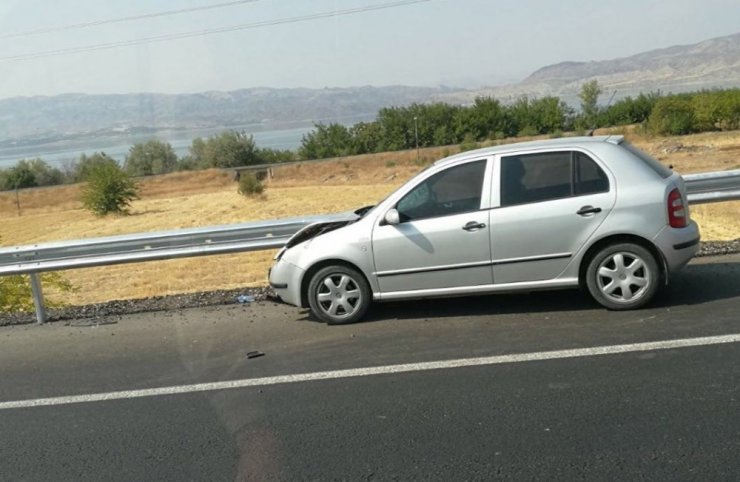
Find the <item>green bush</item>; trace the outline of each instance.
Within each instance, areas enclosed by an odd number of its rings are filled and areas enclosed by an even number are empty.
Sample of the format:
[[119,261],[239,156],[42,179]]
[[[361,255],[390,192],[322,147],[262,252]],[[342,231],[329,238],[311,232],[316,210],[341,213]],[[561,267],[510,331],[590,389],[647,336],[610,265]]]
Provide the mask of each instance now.
[[[0,312],[26,312],[33,311],[34,307],[30,277],[25,275],[15,275],[11,276],[0,276]],[[56,272],[44,273],[40,275],[40,281],[45,285],[55,290],[59,293],[68,293],[78,291],[71,283]],[[64,304],[46,301],[46,306],[51,307],[57,307]]]
[[684,135],[694,132],[696,128],[696,116],[691,98],[687,96],[672,96],[659,99],[656,103],[648,119],[648,128],[651,133],[661,135]]
[[189,151],[190,163],[199,169],[218,168],[226,168],[258,164],[264,163],[253,137],[245,132],[231,131],[225,131],[220,134],[205,139],[199,138],[193,139]]
[[526,126],[520,130],[517,135],[520,137],[530,137],[535,136],[539,134],[539,131],[535,128],[531,126]]
[[[29,276],[24,275],[0,276],[0,312],[30,312],[34,310],[32,290]],[[75,287],[58,273],[52,272],[50,273],[44,273],[40,275],[40,280],[42,284],[53,289],[59,293],[68,293],[78,291]],[[52,308],[65,305],[63,303],[50,301],[46,300],[45,305]]]
[[172,147],[169,143],[153,139],[143,143],[135,143],[129,150],[124,162],[124,170],[129,174],[133,176],[146,176],[167,173],[174,171],[177,166],[178,160],[177,156]]
[[258,196],[264,192],[264,187],[263,185],[252,172],[247,171],[240,174],[238,193],[248,197],[253,196]]
[[116,164],[102,163],[91,167],[86,178],[87,182],[82,191],[82,200],[84,207],[96,215],[101,216],[111,213],[118,214],[127,214],[131,201],[138,198],[138,184]]
[[467,134],[463,140],[459,147],[461,152],[472,150],[478,148],[478,144],[471,134]]

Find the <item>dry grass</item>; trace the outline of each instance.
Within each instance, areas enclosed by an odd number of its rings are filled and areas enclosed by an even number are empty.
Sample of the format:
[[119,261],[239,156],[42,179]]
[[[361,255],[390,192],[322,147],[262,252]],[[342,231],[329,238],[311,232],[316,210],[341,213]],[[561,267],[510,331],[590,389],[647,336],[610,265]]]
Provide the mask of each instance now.
[[[258,199],[248,199],[238,195],[233,184],[211,192],[141,200],[134,202],[131,216],[97,218],[83,210],[74,208],[43,213],[0,217],[0,234],[3,245],[17,245],[64,239],[75,239],[128,233],[242,222],[253,220],[337,212],[373,203],[387,195],[394,185],[390,184],[373,185],[326,186],[319,190],[314,187],[269,188],[266,196]],[[136,298],[209,289],[224,289],[265,284],[267,269],[273,253],[268,251],[238,255],[218,256],[65,271],[64,276],[81,289],[64,300],[71,304],[81,304],[116,299]]]
[[[418,162],[415,150],[353,157],[311,164],[286,166],[274,169],[275,177],[267,182],[266,194],[259,199],[249,199],[238,195],[230,174],[217,170],[178,173],[141,179],[142,199],[133,203],[131,216],[97,218],[83,210],[79,201],[79,186],[68,186],[20,191],[21,217],[16,216],[15,193],[0,193],[0,245],[13,245],[210,225],[343,211],[376,202],[432,161],[457,152],[457,147],[422,148]],[[239,254],[76,270],[63,273],[80,290],[67,298],[67,302],[75,304],[213,289],[225,289],[263,284],[273,252]],[[740,132],[716,133],[674,138],[644,138],[625,130],[633,142],[683,173],[734,168],[740,167]],[[701,224],[704,239],[724,240],[740,237],[740,202],[693,206],[691,215]]]

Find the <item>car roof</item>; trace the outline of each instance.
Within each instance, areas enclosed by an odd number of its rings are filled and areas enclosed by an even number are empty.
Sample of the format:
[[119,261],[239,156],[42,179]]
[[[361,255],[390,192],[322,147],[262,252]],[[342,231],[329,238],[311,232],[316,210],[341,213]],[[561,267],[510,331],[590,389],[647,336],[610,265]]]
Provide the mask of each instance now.
[[623,142],[624,137],[620,135],[612,135],[608,136],[592,136],[570,137],[513,143],[494,146],[463,152],[437,161],[433,165],[441,165],[472,157],[480,157],[487,156],[515,151],[543,148],[563,148],[586,147],[595,143],[599,143],[608,142],[614,144],[619,144]]

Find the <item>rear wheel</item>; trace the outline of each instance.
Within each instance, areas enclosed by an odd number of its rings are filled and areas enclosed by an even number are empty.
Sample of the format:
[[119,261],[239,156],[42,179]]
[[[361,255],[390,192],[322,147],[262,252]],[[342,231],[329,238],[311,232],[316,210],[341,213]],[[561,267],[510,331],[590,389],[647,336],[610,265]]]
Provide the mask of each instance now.
[[315,273],[311,279],[308,289],[308,300],[313,315],[329,324],[344,324],[356,322],[364,316],[371,302],[371,290],[362,274],[351,268],[339,265],[325,267]]
[[590,260],[586,273],[586,281],[588,289],[593,298],[604,307],[613,310],[628,310],[642,307],[652,299],[658,290],[660,282],[660,269],[657,261],[650,251],[639,245],[630,243],[621,243],[605,247]]

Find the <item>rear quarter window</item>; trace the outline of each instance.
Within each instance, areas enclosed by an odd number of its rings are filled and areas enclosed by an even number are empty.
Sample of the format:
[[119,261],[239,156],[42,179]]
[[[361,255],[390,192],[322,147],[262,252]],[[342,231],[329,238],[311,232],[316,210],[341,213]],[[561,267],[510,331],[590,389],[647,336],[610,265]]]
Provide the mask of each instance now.
[[621,146],[638,158],[664,179],[670,177],[673,173],[673,171],[648,154],[632,145],[624,141]]

